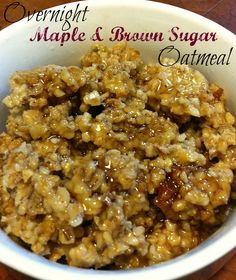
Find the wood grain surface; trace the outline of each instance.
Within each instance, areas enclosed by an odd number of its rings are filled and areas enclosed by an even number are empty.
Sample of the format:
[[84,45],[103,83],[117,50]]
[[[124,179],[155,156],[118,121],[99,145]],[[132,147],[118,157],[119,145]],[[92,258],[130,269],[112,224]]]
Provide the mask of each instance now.
[[[206,17],[220,24],[236,34],[236,0],[192,0],[194,1],[186,0],[164,0],[162,1],[155,1],[173,5],[190,10]],[[76,1],[74,0],[17,0],[19,1],[12,0],[0,0],[0,30],[11,24],[11,22],[17,21],[21,17],[21,13],[20,13],[13,9],[11,11],[10,19],[8,23],[4,18],[4,12],[6,9],[6,7],[14,2],[19,2],[25,7],[27,11],[33,12],[34,10],[38,11],[44,9],[57,5]],[[235,252],[235,256],[228,262],[212,277],[208,280],[236,280],[236,250]],[[0,264],[0,280],[28,280],[29,278],[23,275],[16,273],[4,265]]]

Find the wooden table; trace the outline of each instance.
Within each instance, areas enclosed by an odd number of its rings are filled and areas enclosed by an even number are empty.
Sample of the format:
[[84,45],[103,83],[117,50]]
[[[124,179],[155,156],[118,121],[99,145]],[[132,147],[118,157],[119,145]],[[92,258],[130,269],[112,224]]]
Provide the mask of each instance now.
[[[167,3],[187,9],[202,15],[208,18],[217,22],[231,31],[236,34],[236,0],[195,0],[191,1],[187,0],[164,0],[155,2]],[[32,1],[24,0],[18,0],[26,9],[28,11],[40,10],[64,3],[74,2],[76,0],[30,0]],[[236,250],[235,255],[224,267],[219,270],[220,271],[209,280],[236,280]],[[0,264],[0,280],[20,280],[24,280],[29,279],[24,276],[14,276],[14,273],[5,266]],[[4,19],[4,12],[7,6],[17,1],[13,0],[0,0],[0,30],[7,26],[11,24]],[[13,11],[11,18],[7,21],[11,21],[13,22],[21,17],[21,14]]]

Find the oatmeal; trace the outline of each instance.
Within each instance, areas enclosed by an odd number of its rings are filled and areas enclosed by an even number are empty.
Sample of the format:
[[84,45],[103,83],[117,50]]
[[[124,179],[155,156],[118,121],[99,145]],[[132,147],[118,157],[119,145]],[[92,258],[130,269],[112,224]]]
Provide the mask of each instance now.
[[[147,266],[168,260],[191,250],[213,233],[224,221],[231,209],[231,200],[236,198],[233,186],[234,170],[236,166],[236,137],[233,115],[225,108],[225,96],[223,90],[214,84],[210,84],[202,74],[186,66],[176,65],[169,67],[144,63],[138,51],[123,45],[117,45],[110,48],[97,44],[82,58],[80,67],[74,66],[66,67],[51,65],[28,71],[20,71],[13,74],[10,80],[10,94],[2,101],[9,109],[5,132],[0,135],[0,226],[7,234],[32,251],[51,260],[79,267],[115,269],[126,269]],[[170,60],[164,58],[165,65]]]

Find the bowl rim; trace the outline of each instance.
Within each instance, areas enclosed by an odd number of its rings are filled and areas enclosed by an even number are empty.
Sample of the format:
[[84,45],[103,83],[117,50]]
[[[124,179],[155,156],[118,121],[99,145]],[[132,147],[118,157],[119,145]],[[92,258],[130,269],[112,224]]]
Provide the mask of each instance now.
[[[194,249],[187,253],[163,263],[143,268],[121,271],[110,271],[76,268],[54,263],[46,259],[26,250],[15,243],[0,229],[0,261],[10,267],[27,275],[45,280],[62,279],[66,279],[70,277],[70,280],[74,280],[79,279],[83,280],[94,279],[98,280],[107,279],[111,277],[115,279],[122,277],[126,280],[133,280],[142,279],[145,277],[153,277],[158,275],[159,280],[164,280],[177,279],[181,277],[186,276],[203,268],[225,255],[236,247],[236,242],[235,238],[236,232],[236,226],[229,231],[225,232],[222,237],[220,233],[225,229],[224,224],[220,229],[205,241]],[[170,15],[180,16],[198,25],[200,20],[203,26],[205,23],[207,27],[215,29],[227,41],[236,46],[236,37],[233,33],[217,23],[195,13],[172,5],[156,2],[141,0],[133,2],[115,0],[107,2],[106,0],[94,1],[82,1],[94,7],[105,7],[113,8],[121,5],[126,8],[142,8],[148,10],[156,9],[156,11],[167,13]],[[0,44],[18,30],[23,29],[28,19],[25,18],[1,30],[0,35]],[[57,9],[64,6],[73,7],[80,2],[71,2],[49,8],[52,9]]]

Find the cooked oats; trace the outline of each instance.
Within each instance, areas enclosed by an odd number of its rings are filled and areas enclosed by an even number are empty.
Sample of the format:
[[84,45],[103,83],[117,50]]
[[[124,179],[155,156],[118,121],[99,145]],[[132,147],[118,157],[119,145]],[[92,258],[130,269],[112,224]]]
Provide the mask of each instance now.
[[194,248],[215,231],[224,221],[232,205],[232,198],[236,198],[233,180],[236,167],[236,137],[233,115],[226,109],[224,91],[215,84],[210,84],[203,75],[187,66],[177,65],[166,67],[157,64],[144,64],[137,50],[124,45],[117,45],[110,48],[100,45],[94,45],[90,52],[81,58],[81,65],[66,67],[51,65],[28,71],[19,71],[13,74],[10,80],[10,94],[2,101],[9,109],[5,132],[0,135],[0,226],[10,236],[34,252],[51,260],[79,267],[115,269],[126,269],[146,266],[169,260]]

